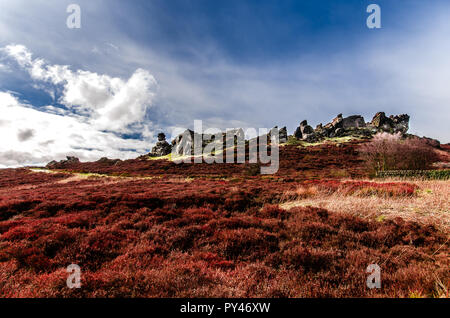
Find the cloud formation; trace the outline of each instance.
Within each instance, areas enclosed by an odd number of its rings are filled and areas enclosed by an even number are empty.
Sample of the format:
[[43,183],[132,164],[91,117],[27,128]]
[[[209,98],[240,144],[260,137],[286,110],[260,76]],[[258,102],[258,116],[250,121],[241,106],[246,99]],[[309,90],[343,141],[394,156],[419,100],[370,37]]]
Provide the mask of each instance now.
[[[338,112],[345,115],[362,114],[367,121],[378,111],[394,114],[407,113],[411,115],[410,132],[439,139],[445,143],[450,141],[448,105],[450,101],[448,86],[450,70],[448,36],[450,24],[446,15],[450,6],[446,0],[437,1],[432,6],[420,0],[410,0],[407,4],[381,0],[383,28],[379,30],[367,30],[365,5],[357,1],[336,4],[336,0],[326,0],[312,4],[295,1],[280,6],[276,1],[230,1],[212,5],[207,1],[152,1],[138,0],[131,3],[118,0],[78,1],[83,11],[83,28],[72,31],[65,26],[67,1],[3,0],[0,14],[0,63],[0,90],[10,95],[23,107],[49,115],[71,118],[94,134],[103,133],[127,142],[125,148],[132,149],[134,141],[119,136],[145,137],[152,142],[156,130],[164,130],[170,139],[171,128],[177,126],[193,128],[193,119],[202,119],[205,127],[268,127],[286,125],[291,133],[306,118],[313,125],[331,120]],[[34,127],[35,119],[30,118],[30,125],[18,122],[9,136],[17,142],[17,147],[38,142],[45,127]],[[82,151],[85,158],[95,157],[96,146],[74,136],[71,151]],[[114,153],[119,147],[107,147],[101,142],[102,153]],[[0,116],[0,128],[11,122]],[[9,152],[7,157],[20,156],[15,152]],[[19,162],[36,162],[23,157]],[[128,155],[119,151],[117,156],[122,158]],[[27,139],[32,129],[34,134]],[[21,43],[27,46],[9,44]]]
[[134,139],[124,139],[112,133],[100,131],[88,123],[84,122],[77,117],[56,115],[34,109],[29,105],[19,102],[17,98],[10,93],[0,92],[0,112],[2,116],[0,123],[0,135],[5,137],[0,144],[0,168],[25,165],[40,165],[55,159],[63,159],[68,155],[76,156],[83,160],[96,160],[101,157],[106,156],[117,158],[134,158],[140,153],[144,153],[150,146],[150,142]]
[[148,107],[152,105],[157,85],[155,78],[147,70],[137,69],[127,82],[119,78],[83,70],[73,71],[66,65],[53,65],[40,58],[33,59],[31,52],[24,45],[9,45],[0,50],[16,61],[21,68],[25,69],[34,80],[62,86],[62,94],[58,101],[69,108],[75,110],[79,113],[85,114],[91,124],[98,129],[122,133],[128,133],[133,132],[131,126],[141,124]]
[[139,154],[145,153],[151,146],[152,138],[144,140],[125,138],[123,134],[136,134],[148,137],[152,136],[148,126],[143,122],[148,108],[152,106],[157,86],[155,78],[146,70],[137,69],[128,80],[83,70],[73,71],[67,65],[53,65],[40,58],[33,59],[32,53],[23,45],[9,45],[1,49],[1,53],[14,60],[19,67],[27,71],[32,80],[40,84],[34,86],[49,92],[47,85],[52,85],[61,88],[58,102],[66,107],[66,109],[52,105],[37,108],[22,101],[12,92],[0,92],[0,111],[2,115],[0,123],[0,136],[10,136],[2,139],[0,146],[0,168],[25,165],[40,165],[55,159],[62,159],[67,155],[74,155],[83,160],[95,160],[104,156],[126,159],[135,157]]

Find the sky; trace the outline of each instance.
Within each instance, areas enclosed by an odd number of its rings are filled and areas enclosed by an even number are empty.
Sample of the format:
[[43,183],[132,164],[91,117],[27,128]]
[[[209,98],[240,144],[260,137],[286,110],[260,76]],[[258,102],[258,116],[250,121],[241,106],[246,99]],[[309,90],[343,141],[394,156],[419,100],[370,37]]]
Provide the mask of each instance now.
[[[136,157],[149,151],[156,141],[157,132],[165,131],[169,139],[183,128],[193,128],[194,120],[202,120],[204,128],[266,128],[287,126],[291,134],[304,118],[313,126],[331,121],[340,112],[345,116],[362,114],[368,122],[377,111],[384,111],[387,115],[408,113],[411,117],[410,133],[435,138],[444,143],[450,142],[450,87],[450,5],[449,1],[395,0],[302,1],[298,0],[72,0],[0,0],[0,168],[42,164],[74,155],[86,162],[104,157],[125,159]],[[366,24],[368,4],[377,3],[381,9],[381,29],[369,29]],[[69,29],[66,24],[68,5],[77,3],[81,9],[81,29]]]

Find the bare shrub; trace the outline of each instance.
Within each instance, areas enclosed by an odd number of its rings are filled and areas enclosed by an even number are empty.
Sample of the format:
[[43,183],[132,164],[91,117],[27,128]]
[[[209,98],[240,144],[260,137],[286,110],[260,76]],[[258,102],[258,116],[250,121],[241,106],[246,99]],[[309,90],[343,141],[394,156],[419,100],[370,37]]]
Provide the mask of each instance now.
[[369,143],[363,144],[360,148],[360,154],[369,169],[373,172],[389,170],[418,170],[429,169],[433,163],[437,161],[437,155],[433,148],[420,138],[415,137],[404,139],[400,134],[378,133]]

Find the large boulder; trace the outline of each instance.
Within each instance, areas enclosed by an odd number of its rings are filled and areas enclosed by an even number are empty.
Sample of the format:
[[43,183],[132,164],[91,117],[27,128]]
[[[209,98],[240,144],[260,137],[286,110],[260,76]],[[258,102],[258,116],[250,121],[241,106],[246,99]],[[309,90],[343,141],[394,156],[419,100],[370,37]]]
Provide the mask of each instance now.
[[287,127],[284,127],[279,130],[279,139],[280,143],[286,143],[288,139]]
[[334,119],[333,120],[331,124],[334,128],[334,129],[343,128],[343,120],[344,122],[343,116],[342,114],[338,114],[336,118]]
[[340,128],[343,128],[343,118],[342,114],[338,114],[337,117],[332,120],[333,121],[327,124],[323,127],[323,131],[322,135],[326,137],[335,137],[335,131]]
[[344,118],[343,117],[342,124],[344,129],[353,128],[363,128],[366,126],[365,121],[363,117],[359,115],[355,115]]
[[301,127],[297,127],[294,133],[294,137],[298,139],[302,139],[302,134]]
[[151,152],[149,155],[153,157],[158,157],[165,156],[171,153],[172,149],[172,146],[166,141],[166,137],[164,133],[159,133],[158,136],[158,141],[154,147],[153,147]]
[[304,140],[308,138],[311,134],[315,134],[315,133],[314,129],[310,126],[308,125],[307,120],[303,120],[297,128],[294,133],[295,138]]
[[381,130],[387,132],[393,132],[393,123],[391,119],[386,116],[384,112],[380,112],[376,113],[371,122],[371,125],[379,130]]
[[305,120],[300,123],[300,128],[303,136],[306,135],[313,134],[314,132],[313,128],[309,125],[308,126],[307,120]]
[[391,119],[394,131],[395,132],[400,132],[403,134],[404,134],[408,131],[409,127],[409,124],[410,116],[406,114],[402,114],[400,115],[395,116],[391,115],[389,118]]
[[299,127],[302,136],[301,139],[308,142],[315,142],[319,139],[315,132],[313,128],[309,125],[308,124],[307,120],[305,120],[301,122]]

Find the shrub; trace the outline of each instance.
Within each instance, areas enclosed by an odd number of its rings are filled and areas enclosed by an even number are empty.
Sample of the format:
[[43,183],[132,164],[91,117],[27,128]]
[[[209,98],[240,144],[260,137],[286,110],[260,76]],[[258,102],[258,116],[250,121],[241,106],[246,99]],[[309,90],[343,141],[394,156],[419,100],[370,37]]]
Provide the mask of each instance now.
[[438,160],[437,155],[433,148],[420,138],[415,137],[403,139],[400,134],[379,133],[368,143],[361,145],[360,150],[361,157],[365,162],[368,169],[374,172],[389,170],[414,170],[429,169],[433,163]]

